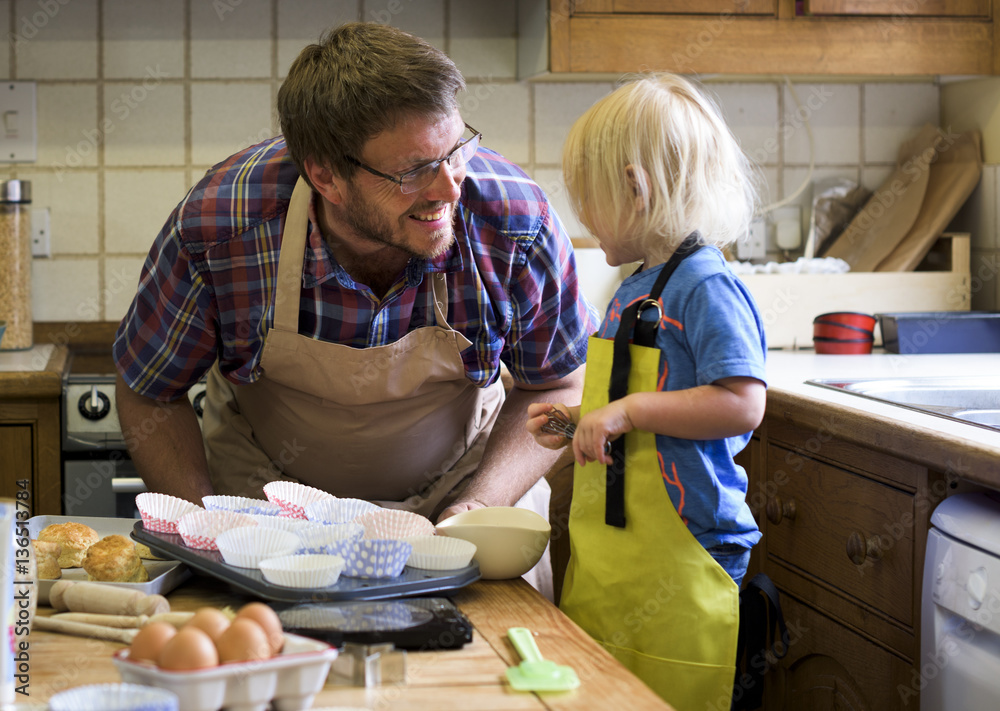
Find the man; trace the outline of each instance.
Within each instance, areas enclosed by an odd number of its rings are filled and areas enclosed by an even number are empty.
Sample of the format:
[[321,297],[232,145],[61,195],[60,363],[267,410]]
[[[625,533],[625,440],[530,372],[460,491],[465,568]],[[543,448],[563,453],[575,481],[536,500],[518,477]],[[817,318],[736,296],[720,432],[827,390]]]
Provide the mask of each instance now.
[[[456,97],[465,81],[449,58],[421,40],[389,26],[355,22],[334,30],[299,54],[278,94],[282,136],[251,147],[212,168],[175,210],[153,245],[132,304],[119,329],[113,351],[119,374],[117,393],[123,432],[136,432],[129,450],[148,488],[196,501],[211,492],[261,496],[265,482],[289,478],[336,494],[404,508],[438,519],[478,507],[522,504],[546,513],[547,487],[542,476],[559,454],[532,446],[523,423],[528,402],[579,400],[587,336],[596,329],[596,316],[579,291],[571,245],[540,189],[517,167],[478,145],[480,135],[462,122]],[[185,391],[207,373],[203,439]],[[502,360],[515,382],[506,400],[499,377]]]

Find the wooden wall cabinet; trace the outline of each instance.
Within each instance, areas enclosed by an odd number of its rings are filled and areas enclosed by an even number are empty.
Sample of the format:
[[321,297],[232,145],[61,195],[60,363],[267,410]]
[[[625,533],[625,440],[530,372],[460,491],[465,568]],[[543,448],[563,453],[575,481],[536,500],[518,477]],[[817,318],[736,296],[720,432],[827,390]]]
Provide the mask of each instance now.
[[791,639],[787,655],[765,675],[765,709],[842,709],[854,711],[887,711],[918,708],[920,691],[912,686],[919,655],[919,630],[923,560],[930,516],[948,488],[943,476],[926,468],[856,444],[836,434],[842,429],[834,418],[821,428],[794,425],[780,413],[771,412],[745,451],[737,458],[749,473],[748,500],[764,536],[752,555],[749,575],[762,569],[778,586]]
[[[807,14],[798,14],[793,0],[550,0],[547,22],[539,22],[540,14],[530,0],[520,0],[520,51],[534,59],[534,69],[556,73],[627,73],[647,71],[669,71],[688,74],[871,75],[989,75],[998,73],[996,20],[1000,3],[996,0],[813,0],[805,4]],[[518,59],[521,76],[532,73],[531,59]],[[547,43],[534,39],[540,23],[547,32]],[[538,58],[548,59],[548,67],[537,67]]]
[[57,515],[61,513],[60,436],[60,397],[46,398],[0,399],[0,498],[16,498],[19,491],[28,491],[32,515],[48,514]]

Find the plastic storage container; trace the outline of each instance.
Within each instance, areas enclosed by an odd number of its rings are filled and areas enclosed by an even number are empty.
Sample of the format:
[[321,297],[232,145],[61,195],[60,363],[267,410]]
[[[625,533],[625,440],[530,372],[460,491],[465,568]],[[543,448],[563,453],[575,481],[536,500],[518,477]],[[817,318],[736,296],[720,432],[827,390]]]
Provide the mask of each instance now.
[[907,312],[878,314],[883,343],[887,351],[900,354],[991,353],[1000,352],[1000,312],[975,312],[958,311],[954,312]]
[[30,217],[31,203],[30,182],[21,180],[0,181],[0,321],[6,321],[6,329],[0,347],[2,351],[30,349],[33,345],[31,291],[31,262],[32,258]]

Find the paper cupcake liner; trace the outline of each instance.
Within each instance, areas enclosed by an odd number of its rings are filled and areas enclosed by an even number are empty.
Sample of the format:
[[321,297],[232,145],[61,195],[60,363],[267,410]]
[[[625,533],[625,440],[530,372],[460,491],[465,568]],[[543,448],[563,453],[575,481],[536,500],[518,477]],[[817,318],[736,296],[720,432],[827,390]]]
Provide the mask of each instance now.
[[300,547],[296,552],[300,554],[339,554],[343,549],[341,544],[345,543],[352,545],[363,536],[363,529],[358,523],[343,523],[311,526],[295,531],[300,540]]
[[254,520],[260,527],[267,528],[296,533],[302,530],[318,527],[322,525],[305,519],[282,516],[274,516],[249,514],[250,518]]
[[315,501],[334,498],[330,493],[297,482],[285,481],[274,481],[267,484],[262,488],[268,500],[279,505],[286,516],[297,518],[306,518],[304,507]]
[[387,539],[400,540],[413,536],[434,535],[436,526],[426,517],[404,510],[382,509],[361,515],[355,521],[364,527],[364,539]]
[[413,549],[407,564],[412,567],[430,570],[454,570],[467,567],[471,562],[478,548],[472,542],[462,539],[436,535],[410,537],[405,540],[412,545]]
[[247,497],[220,495],[203,496],[202,501],[206,510],[211,511],[223,510],[246,514],[277,516],[283,509],[272,501]]
[[306,517],[310,520],[330,524],[345,523],[350,522],[361,515],[373,511],[381,510],[380,506],[360,499],[350,498],[334,498],[310,503],[305,508]]
[[401,540],[367,539],[361,539],[355,544],[353,552],[347,561],[343,575],[356,578],[385,578],[396,577],[403,571],[412,550],[411,544]]
[[243,568],[257,568],[261,560],[294,554],[299,545],[298,537],[290,532],[256,526],[231,529],[220,534],[215,541],[226,564]]
[[186,513],[177,523],[177,529],[186,547],[202,550],[218,550],[216,543],[217,536],[223,532],[234,528],[250,526],[257,526],[256,522],[248,515],[226,510],[213,511],[209,510]]
[[142,492],[135,497],[135,502],[143,521],[144,529],[155,532],[177,534],[177,521],[184,515],[191,512],[205,510],[196,504],[182,499],[165,494],[152,492]]
[[56,694],[51,697],[47,708],[51,711],[179,711],[179,698],[175,693],[167,689],[128,683],[114,684],[110,683],[76,687]]
[[259,567],[265,579],[272,584],[294,588],[325,588],[335,584],[344,568],[345,560],[341,556],[319,554],[315,555],[292,555],[262,560]]

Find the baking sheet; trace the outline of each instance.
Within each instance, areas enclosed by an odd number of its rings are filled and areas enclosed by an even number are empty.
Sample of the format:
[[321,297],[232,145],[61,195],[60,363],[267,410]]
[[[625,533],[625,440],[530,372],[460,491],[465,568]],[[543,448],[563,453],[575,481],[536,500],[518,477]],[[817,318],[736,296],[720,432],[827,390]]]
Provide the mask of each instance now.
[[[177,587],[191,576],[191,570],[177,559],[158,561],[142,559],[143,564],[149,575],[150,580],[144,583],[126,583],[104,582],[100,584],[136,589],[148,594],[158,594],[165,595]],[[50,524],[66,523],[72,521],[90,526],[102,537],[115,534],[133,538],[131,534],[138,519],[102,517],[40,515],[28,519],[27,524],[30,537],[35,540],[39,532]],[[43,580],[38,580],[39,604],[49,605],[49,591],[56,580]],[[62,580],[87,581],[87,572],[82,568],[62,569]],[[172,558],[159,553],[160,557]]]
[[192,568],[227,582],[243,591],[264,599],[281,602],[314,602],[360,600],[378,600],[428,594],[460,589],[480,579],[480,569],[475,562],[465,568],[452,571],[431,571],[407,566],[401,575],[394,578],[376,579],[353,578],[341,576],[335,585],[323,588],[290,588],[269,583],[258,569],[240,568],[226,564],[218,551],[209,551],[187,548],[178,534],[166,534],[145,530],[140,519],[132,529],[132,538],[146,544],[155,553],[164,557],[176,558]]

